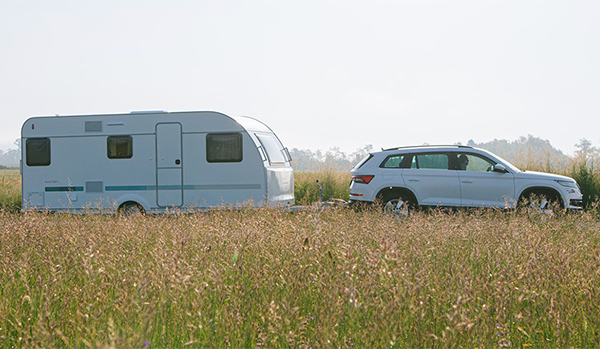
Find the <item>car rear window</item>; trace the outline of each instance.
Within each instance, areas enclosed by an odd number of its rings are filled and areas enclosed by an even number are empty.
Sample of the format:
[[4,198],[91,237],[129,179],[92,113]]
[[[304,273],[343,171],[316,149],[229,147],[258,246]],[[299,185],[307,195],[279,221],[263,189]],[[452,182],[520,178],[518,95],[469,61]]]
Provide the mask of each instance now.
[[359,162],[354,168],[354,169],[358,169],[362,167],[365,164],[372,158],[373,158],[373,154],[369,154],[369,155]]

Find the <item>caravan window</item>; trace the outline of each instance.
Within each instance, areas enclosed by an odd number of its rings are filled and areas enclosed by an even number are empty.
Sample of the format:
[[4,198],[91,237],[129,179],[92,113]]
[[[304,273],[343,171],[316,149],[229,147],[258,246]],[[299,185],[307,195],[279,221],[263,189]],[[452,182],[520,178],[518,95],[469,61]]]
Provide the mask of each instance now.
[[241,162],[243,158],[242,145],[242,135],[239,133],[221,133],[217,134],[208,134],[206,138],[206,151],[207,161],[212,163],[219,162]]
[[50,138],[30,138],[26,140],[26,164],[29,166],[46,166],[50,165],[51,161],[50,142]]
[[115,159],[132,158],[132,136],[109,136],[107,139],[107,157],[111,159]]
[[265,150],[269,159],[271,165],[281,164],[285,164],[286,158],[285,158],[283,146],[274,134],[256,134],[262,146]]

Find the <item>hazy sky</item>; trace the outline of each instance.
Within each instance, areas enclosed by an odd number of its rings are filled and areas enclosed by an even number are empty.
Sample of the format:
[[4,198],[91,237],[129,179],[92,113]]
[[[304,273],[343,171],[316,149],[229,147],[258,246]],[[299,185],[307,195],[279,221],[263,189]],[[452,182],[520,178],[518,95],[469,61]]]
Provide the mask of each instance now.
[[427,143],[445,144],[488,141],[495,138],[512,140],[530,134],[550,141],[556,147],[571,154],[582,137],[600,146],[600,1],[507,1],[340,1],[176,1],[129,0],[109,1],[78,0],[0,1],[0,149],[8,149],[19,135],[22,123],[31,116],[130,112],[136,110],[213,110],[256,117],[270,126],[288,148],[325,149],[337,146],[347,153],[371,143],[375,148]]

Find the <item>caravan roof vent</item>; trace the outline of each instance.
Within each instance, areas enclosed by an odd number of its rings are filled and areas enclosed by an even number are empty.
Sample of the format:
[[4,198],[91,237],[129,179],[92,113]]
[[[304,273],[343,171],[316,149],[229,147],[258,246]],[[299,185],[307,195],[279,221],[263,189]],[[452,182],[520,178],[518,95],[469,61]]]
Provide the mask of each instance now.
[[168,113],[167,111],[155,110],[151,110],[149,111],[131,111],[130,114],[157,114]]

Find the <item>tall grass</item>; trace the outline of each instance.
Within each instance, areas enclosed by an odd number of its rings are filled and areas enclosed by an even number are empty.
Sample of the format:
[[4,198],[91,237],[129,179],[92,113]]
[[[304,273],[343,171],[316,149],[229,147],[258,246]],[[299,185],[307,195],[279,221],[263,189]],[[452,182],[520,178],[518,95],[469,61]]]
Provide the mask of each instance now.
[[319,184],[322,188],[322,198],[325,202],[329,199],[340,199],[347,200],[349,196],[349,188],[351,177],[349,172],[342,172],[330,170],[324,170],[322,171],[300,172],[295,172],[294,191],[296,204],[301,205],[308,205],[319,200],[319,193],[320,191]]
[[401,221],[382,216],[379,212],[340,210],[287,213],[276,210],[251,209],[198,214],[127,218],[101,215],[25,214],[0,213],[0,347],[34,348],[87,347],[101,348],[264,347],[600,347],[600,291],[600,250],[600,221],[589,215],[569,215],[549,220],[513,213],[496,212],[418,213]]
[[0,210],[17,211],[21,208],[21,180],[20,175],[18,170],[0,170]]

